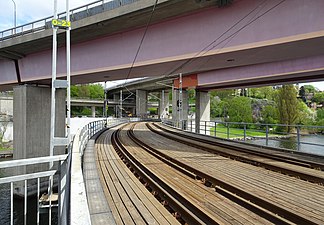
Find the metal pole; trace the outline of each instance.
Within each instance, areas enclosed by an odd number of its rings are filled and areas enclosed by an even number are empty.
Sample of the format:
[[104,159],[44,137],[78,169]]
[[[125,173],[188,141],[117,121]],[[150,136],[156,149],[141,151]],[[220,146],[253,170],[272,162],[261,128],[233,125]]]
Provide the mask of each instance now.
[[14,0],[12,0],[12,1],[14,5],[14,28],[13,33],[16,34],[16,25],[17,27],[16,21],[17,17],[16,8],[16,4]]
[[214,135],[216,138],[216,134],[217,124],[215,121],[214,127],[215,131],[214,129]]
[[122,90],[120,90],[120,118],[122,118]]
[[[54,150],[54,144],[55,118],[55,95],[56,91],[55,87],[55,83],[57,71],[56,72],[57,60],[57,28],[53,27],[53,40],[52,61],[52,78],[51,99],[51,120],[50,141],[50,156],[53,156]],[[49,176],[49,183],[48,194],[51,198],[52,187],[51,189],[53,182],[53,176]],[[57,19],[57,0],[54,0],[54,12],[53,19]],[[49,207],[49,224],[51,224],[51,205]],[[50,162],[48,167],[52,168],[53,166],[53,162]],[[51,200],[50,203],[51,204]]]
[[162,102],[161,105],[163,105],[159,108],[162,109],[160,113],[161,120],[163,117],[164,119],[165,109],[165,104],[164,106],[165,100],[165,95],[164,97],[165,93],[163,89],[162,92],[161,100]]
[[230,124],[226,123],[227,129],[227,139],[229,139],[229,125]]
[[181,129],[182,127],[182,108],[183,110],[182,106],[183,108],[182,101],[182,73],[180,73],[179,76],[179,121],[181,125]]
[[297,149],[299,152],[300,148],[300,128],[297,124]]
[[[56,76],[57,70],[56,72],[57,58],[57,28],[53,27],[53,41],[52,60],[52,80],[51,99],[51,121],[50,140],[50,156],[53,156],[54,148],[54,135],[55,115],[55,84]],[[54,13],[53,18],[56,19],[57,19],[57,0],[54,0]],[[53,162],[50,162],[50,169],[53,165]]]
[[246,140],[246,124],[244,124],[244,143]]
[[268,146],[268,141],[269,129],[268,125],[266,125],[266,146]]
[[207,121],[205,121],[205,136],[207,133]]
[[[70,43],[70,28],[69,26],[66,30],[66,50],[67,68],[67,85],[68,83],[67,90],[67,131],[68,143],[70,143],[71,139],[70,131],[71,117],[71,93],[70,89],[71,83],[70,74],[71,76],[70,57],[70,48],[71,50]],[[66,21],[69,22],[70,20],[69,4],[69,0],[66,0]]]

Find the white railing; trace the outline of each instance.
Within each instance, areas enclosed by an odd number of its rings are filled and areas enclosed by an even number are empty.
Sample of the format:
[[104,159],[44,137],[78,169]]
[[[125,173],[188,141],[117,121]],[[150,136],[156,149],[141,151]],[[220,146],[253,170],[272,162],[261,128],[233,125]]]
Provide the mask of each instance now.
[[[82,158],[83,152],[89,139],[98,132],[108,127],[111,127],[131,121],[127,118],[122,118],[118,119],[105,119],[92,122],[79,129],[74,136],[73,140],[68,149],[68,154],[35,158],[14,160],[0,162],[0,169],[13,167],[15,168],[28,166],[38,164],[54,162],[54,167],[44,171],[26,174],[17,175],[0,178],[0,185],[6,184],[10,184],[10,224],[14,224],[14,200],[15,183],[24,189],[21,193],[24,199],[24,224],[28,224],[27,217],[32,216],[28,214],[27,201],[29,195],[36,194],[37,198],[37,214],[36,223],[41,224],[40,216],[40,211],[46,211],[47,215],[51,215],[55,212],[51,209],[56,206],[57,212],[58,224],[63,225],[71,224],[86,225],[91,224],[84,183],[82,169]],[[52,204],[53,190],[54,186],[58,186],[58,198],[57,203]],[[45,186],[46,193],[49,193],[47,204],[42,204],[41,195]],[[34,190],[31,190],[30,182],[33,182]],[[49,178],[55,181],[53,187],[53,182],[49,182]],[[53,223],[50,216],[49,217],[49,224]]]
[[[18,175],[0,178],[0,185],[6,184],[10,184],[10,225],[14,224],[14,188],[15,184],[17,184],[24,189],[23,193],[24,203],[24,225],[28,224],[27,221],[28,209],[27,204],[27,200],[29,195],[28,190],[33,192],[36,188],[37,198],[37,214],[36,223],[40,225],[40,211],[43,207],[50,213],[53,206],[51,201],[53,196],[53,182],[46,182],[46,187],[49,187],[49,196],[46,196],[49,200],[47,205],[39,201],[40,197],[41,190],[41,186],[44,182],[44,180],[48,181],[53,178],[57,180],[58,192],[58,201],[54,207],[58,207],[58,212],[59,224],[67,224],[68,221],[67,218],[69,208],[68,205],[68,199],[70,189],[69,186],[69,177],[68,173],[70,164],[70,154],[66,154],[62,155],[43,157],[31,158],[27,159],[23,159],[0,162],[0,169],[13,167],[17,168],[18,167],[39,164],[43,163],[58,162],[57,168],[51,168],[48,170],[44,171]],[[30,185],[31,181],[34,185]],[[49,224],[51,224],[51,220],[49,220]]]
[[89,210],[86,195],[85,185],[84,183],[82,169],[82,158],[84,150],[90,138],[97,133],[106,128],[115,126],[124,123],[129,122],[129,119],[125,118],[118,119],[107,119],[95,121],[88,124],[82,128],[78,130],[74,137],[72,152],[72,159],[71,182],[71,198],[70,207],[71,209],[70,214],[70,218],[71,224],[80,225],[86,225],[91,224]]
[[[78,20],[94,15],[99,13],[117,8],[121,6],[129,4],[139,0],[111,0],[113,1],[105,0],[99,0],[70,10],[70,19],[72,22]],[[2,31],[0,31],[0,42],[9,39],[27,34],[42,31],[51,28],[51,23],[53,16],[48,17],[19,26]],[[65,19],[66,12],[58,13],[58,19]]]
[[[320,154],[324,156],[324,144],[308,141],[302,141],[308,137],[318,137],[322,134],[324,134],[324,126],[298,125],[274,124],[249,123],[237,122],[207,121],[201,121],[197,125],[194,120],[185,120],[181,121],[165,120],[161,121],[165,124],[188,131],[201,134],[208,135],[220,138],[251,143],[253,143],[257,145],[270,146],[270,142],[281,142],[283,143],[281,148],[285,148],[299,151],[303,145],[309,148],[317,147],[321,149]],[[259,142],[254,143],[255,139]],[[318,154],[317,152],[312,154]]]

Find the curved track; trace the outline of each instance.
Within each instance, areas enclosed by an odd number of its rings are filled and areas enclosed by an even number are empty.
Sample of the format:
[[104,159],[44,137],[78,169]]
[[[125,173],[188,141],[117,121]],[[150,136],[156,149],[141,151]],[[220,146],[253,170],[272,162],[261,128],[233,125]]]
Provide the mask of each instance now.
[[[113,132],[108,131],[98,138],[97,147],[98,166],[101,171],[103,184],[107,186],[106,194],[109,203],[111,187],[107,185],[108,180],[113,178],[107,173],[107,161],[116,161],[117,157],[110,159],[106,155],[113,155],[113,148],[118,154],[120,159],[139,179],[146,187],[166,208],[170,212],[178,218],[178,222],[192,224],[284,224],[319,224],[324,222],[323,199],[324,190],[322,186],[305,181],[259,167],[236,161],[216,154],[208,150],[208,152],[194,146],[192,142],[199,139],[190,138],[189,144],[185,144],[183,135],[181,141],[166,138],[165,133],[161,136],[162,129],[141,123],[126,126]],[[139,196],[135,192],[126,195],[131,199],[133,195]],[[293,162],[293,166],[306,169],[303,165],[297,165]],[[117,212],[120,221],[122,216]],[[130,219],[133,223],[137,224],[134,219]],[[144,223],[150,224],[152,223],[144,220]],[[133,208],[138,208],[135,203]],[[111,148],[104,147],[111,145]],[[128,219],[133,217],[129,215]],[[265,175],[264,179],[260,178]]]

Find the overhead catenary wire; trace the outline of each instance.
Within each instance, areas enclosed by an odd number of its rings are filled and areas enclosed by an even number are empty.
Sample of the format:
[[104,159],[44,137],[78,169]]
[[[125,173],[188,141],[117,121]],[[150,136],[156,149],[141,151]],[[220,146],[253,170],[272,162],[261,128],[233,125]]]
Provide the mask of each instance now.
[[[254,8],[246,15],[243,17],[228,29],[215,39],[196,54],[192,57],[187,60],[180,65],[178,66],[166,75],[164,76],[169,76],[175,73],[186,65],[190,64],[196,60],[198,56],[202,56],[206,54],[213,49],[222,43],[232,38],[245,28],[263,16],[271,11],[276,8],[284,2],[287,0],[283,0],[276,4],[272,7],[254,19],[249,21],[248,23],[244,25],[232,34],[227,37],[216,44],[215,43],[219,40],[226,34],[230,31],[237,25],[250,15],[260,7],[266,2],[269,0],[265,0],[259,4]],[[208,48],[210,48],[206,51],[204,51]]]
[[147,22],[144,32],[138,47],[135,55],[130,68],[129,70],[124,84],[126,83],[129,78],[135,63],[141,48],[147,33],[149,27],[151,23],[156,6],[158,2],[158,0],[156,0],[154,4],[148,21]]
[[[138,47],[133,60],[131,66],[128,71],[124,84],[123,83],[122,88],[124,88],[130,93],[134,93],[129,90],[125,85],[130,76],[135,63],[140,51],[147,33],[149,27],[151,23],[153,16],[155,10],[158,2],[158,0],[156,0],[153,6],[149,19],[146,24],[144,32]],[[147,100],[145,99],[143,99],[145,102],[146,104]],[[135,96],[138,97],[140,97],[135,94]]]

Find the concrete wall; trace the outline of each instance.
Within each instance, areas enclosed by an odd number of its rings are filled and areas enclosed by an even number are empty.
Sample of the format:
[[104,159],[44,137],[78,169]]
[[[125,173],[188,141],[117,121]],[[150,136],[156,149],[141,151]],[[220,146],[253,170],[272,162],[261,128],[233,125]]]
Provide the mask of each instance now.
[[[46,156],[50,155],[50,131],[51,109],[51,89],[46,87],[38,87],[25,85],[23,86],[18,86],[14,88],[14,159],[19,159]],[[66,106],[65,102],[66,98],[66,90],[62,89],[58,89],[56,95],[56,103],[55,134],[56,137],[65,137],[65,128]],[[48,164],[39,166],[28,166],[27,168],[23,168],[17,173],[29,173],[49,168]],[[63,154],[65,153],[65,148],[59,147],[54,148],[54,155]]]
[[164,90],[162,90],[160,94],[159,109],[159,117],[163,119],[164,118],[168,118],[169,114],[169,92],[168,92]]
[[[199,126],[204,124],[200,124],[200,121],[210,121],[210,96],[208,92],[204,92],[197,90],[196,91],[196,102],[195,121],[195,129],[196,133],[205,133],[205,131],[201,131]],[[206,132],[207,135],[209,135],[210,131],[209,132],[209,128]]]
[[147,91],[141,90],[136,90],[136,116],[139,117],[146,117],[147,115],[147,109],[148,111],[147,104]]
[[175,121],[179,121],[181,116],[183,122],[184,121],[188,121],[189,104],[188,99],[188,92],[185,90],[183,90],[182,95],[182,107],[178,107],[179,94],[179,90],[175,89],[173,90],[172,99],[172,120]]
[[3,115],[13,116],[13,98],[11,97],[0,97],[0,114]]

